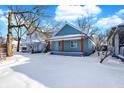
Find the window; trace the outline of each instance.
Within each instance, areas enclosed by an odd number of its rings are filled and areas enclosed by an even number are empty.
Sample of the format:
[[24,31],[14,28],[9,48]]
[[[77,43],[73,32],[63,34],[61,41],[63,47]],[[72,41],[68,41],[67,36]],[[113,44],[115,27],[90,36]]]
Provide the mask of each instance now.
[[76,48],[77,46],[77,40],[72,40],[74,41],[70,41],[70,47],[72,48]]
[[59,40],[58,44],[59,42],[59,48],[61,46],[61,42]]

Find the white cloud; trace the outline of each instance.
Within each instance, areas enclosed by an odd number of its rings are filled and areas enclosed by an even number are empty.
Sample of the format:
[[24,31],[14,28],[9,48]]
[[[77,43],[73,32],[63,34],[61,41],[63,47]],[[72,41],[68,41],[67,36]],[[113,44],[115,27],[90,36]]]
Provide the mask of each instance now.
[[98,26],[100,26],[104,28],[109,28],[113,26],[115,26],[124,22],[123,17],[124,13],[124,9],[120,9],[119,11],[115,12],[115,14],[111,16],[99,19],[96,24]]
[[8,21],[6,16],[1,16],[0,18],[0,22],[1,20],[6,26],[8,23]]
[[116,14],[116,15],[120,16],[124,15],[124,9],[119,10]]
[[8,13],[10,10],[6,10],[0,9],[0,21],[4,23],[6,26],[8,23],[7,19]]
[[0,15],[3,15],[4,13],[4,12],[1,8],[0,10]]
[[79,18],[83,16],[86,17],[91,16],[95,16],[101,12],[102,10],[97,6],[82,6],[72,5],[68,6],[70,5],[66,6],[67,5],[63,6],[61,6],[61,5],[57,7],[55,12],[56,16],[55,15],[55,20],[59,21],[62,20],[68,20],[66,21],[71,20],[77,20],[75,19]]
[[0,9],[0,15],[8,14],[7,13],[11,10],[6,10]]
[[119,16],[115,15],[112,16],[104,18],[101,18],[101,19],[97,21],[96,25],[104,28],[109,28],[113,26],[115,26],[123,22],[123,21]]
[[95,6],[91,5],[93,6],[85,6],[84,5],[83,10],[85,14],[84,17],[85,15],[88,16],[92,16],[90,15],[95,16],[100,13],[101,13],[102,10],[97,6]]

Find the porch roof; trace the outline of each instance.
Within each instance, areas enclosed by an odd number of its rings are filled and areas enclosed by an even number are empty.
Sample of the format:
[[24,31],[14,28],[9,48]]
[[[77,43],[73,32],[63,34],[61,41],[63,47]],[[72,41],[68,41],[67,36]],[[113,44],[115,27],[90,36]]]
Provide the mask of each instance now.
[[82,34],[75,34],[73,35],[67,35],[59,36],[55,36],[51,38],[50,37],[50,41],[57,41],[64,40],[68,40],[81,39],[81,37],[84,37],[86,35]]

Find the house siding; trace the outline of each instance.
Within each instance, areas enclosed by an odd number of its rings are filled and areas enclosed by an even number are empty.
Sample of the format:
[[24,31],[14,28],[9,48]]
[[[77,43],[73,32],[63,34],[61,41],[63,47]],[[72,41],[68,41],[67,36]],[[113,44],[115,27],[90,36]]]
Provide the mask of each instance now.
[[[64,48],[63,52],[81,52],[81,44],[80,46],[81,43],[80,42],[82,41],[78,40],[65,40],[64,43]],[[83,49],[83,53],[84,55],[88,55],[92,53],[94,51],[95,47],[95,46],[92,41],[91,39],[87,38],[85,39],[83,39],[83,44],[82,42],[83,46],[82,44]],[[62,49],[62,45],[61,41],[52,41],[51,44],[51,50],[54,51],[61,51]],[[71,48],[70,43],[70,41],[77,41],[77,47],[75,48]],[[58,42],[59,43],[57,48],[59,49],[56,49],[56,45],[55,42]]]
[[44,43],[38,42],[33,43],[32,45],[30,44],[27,45],[27,51],[30,52],[38,53],[39,52],[43,52],[46,46],[46,44]]
[[86,38],[84,44],[85,42],[84,47],[84,53],[87,55],[91,54],[94,50],[95,49],[95,45],[94,45],[92,40],[88,38]]
[[[80,52],[80,40],[68,40],[64,42],[64,51],[67,52]],[[77,47],[73,48],[71,47],[70,42],[71,41],[76,41],[77,43]]]
[[[67,40],[65,41],[64,42],[64,48],[63,52],[80,52],[80,40],[76,40],[77,44],[77,47],[75,48],[71,48],[70,45],[70,41],[76,41],[74,40]],[[51,50],[54,51],[61,51],[62,47],[62,45],[61,41],[53,41],[51,43]],[[58,44],[58,48],[57,50],[56,46],[55,42],[56,42],[60,43]]]
[[83,33],[74,28],[69,26],[70,25],[66,25],[54,36],[59,36],[68,35],[77,34],[81,34]]

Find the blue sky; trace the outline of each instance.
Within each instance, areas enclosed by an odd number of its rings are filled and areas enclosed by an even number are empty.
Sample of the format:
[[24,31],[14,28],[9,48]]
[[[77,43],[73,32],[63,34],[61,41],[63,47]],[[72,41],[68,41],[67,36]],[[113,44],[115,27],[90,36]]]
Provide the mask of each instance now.
[[[88,16],[92,16],[93,19],[94,17],[95,23],[93,23],[97,26],[101,27],[101,29],[107,29],[111,27],[112,26],[122,23],[124,19],[123,14],[124,16],[124,6],[122,5],[109,5],[93,6],[78,6],[80,5],[73,6],[75,5],[69,6],[64,6],[50,5],[45,11],[50,15],[54,15],[54,17],[52,19],[51,23],[53,23],[53,21],[58,22],[63,22],[63,20],[66,21],[71,22],[69,23],[73,22],[73,25],[76,19],[81,17],[82,15],[87,17]],[[4,37],[7,33],[7,20],[5,16],[7,16],[7,13],[9,9],[8,10],[8,6],[4,5],[1,5],[0,8],[0,30],[2,33]],[[24,5],[21,7],[25,7],[27,9],[32,9],[30,8],[34,6],[24,6]],[[43,20],[45,20],[44,18]]]

